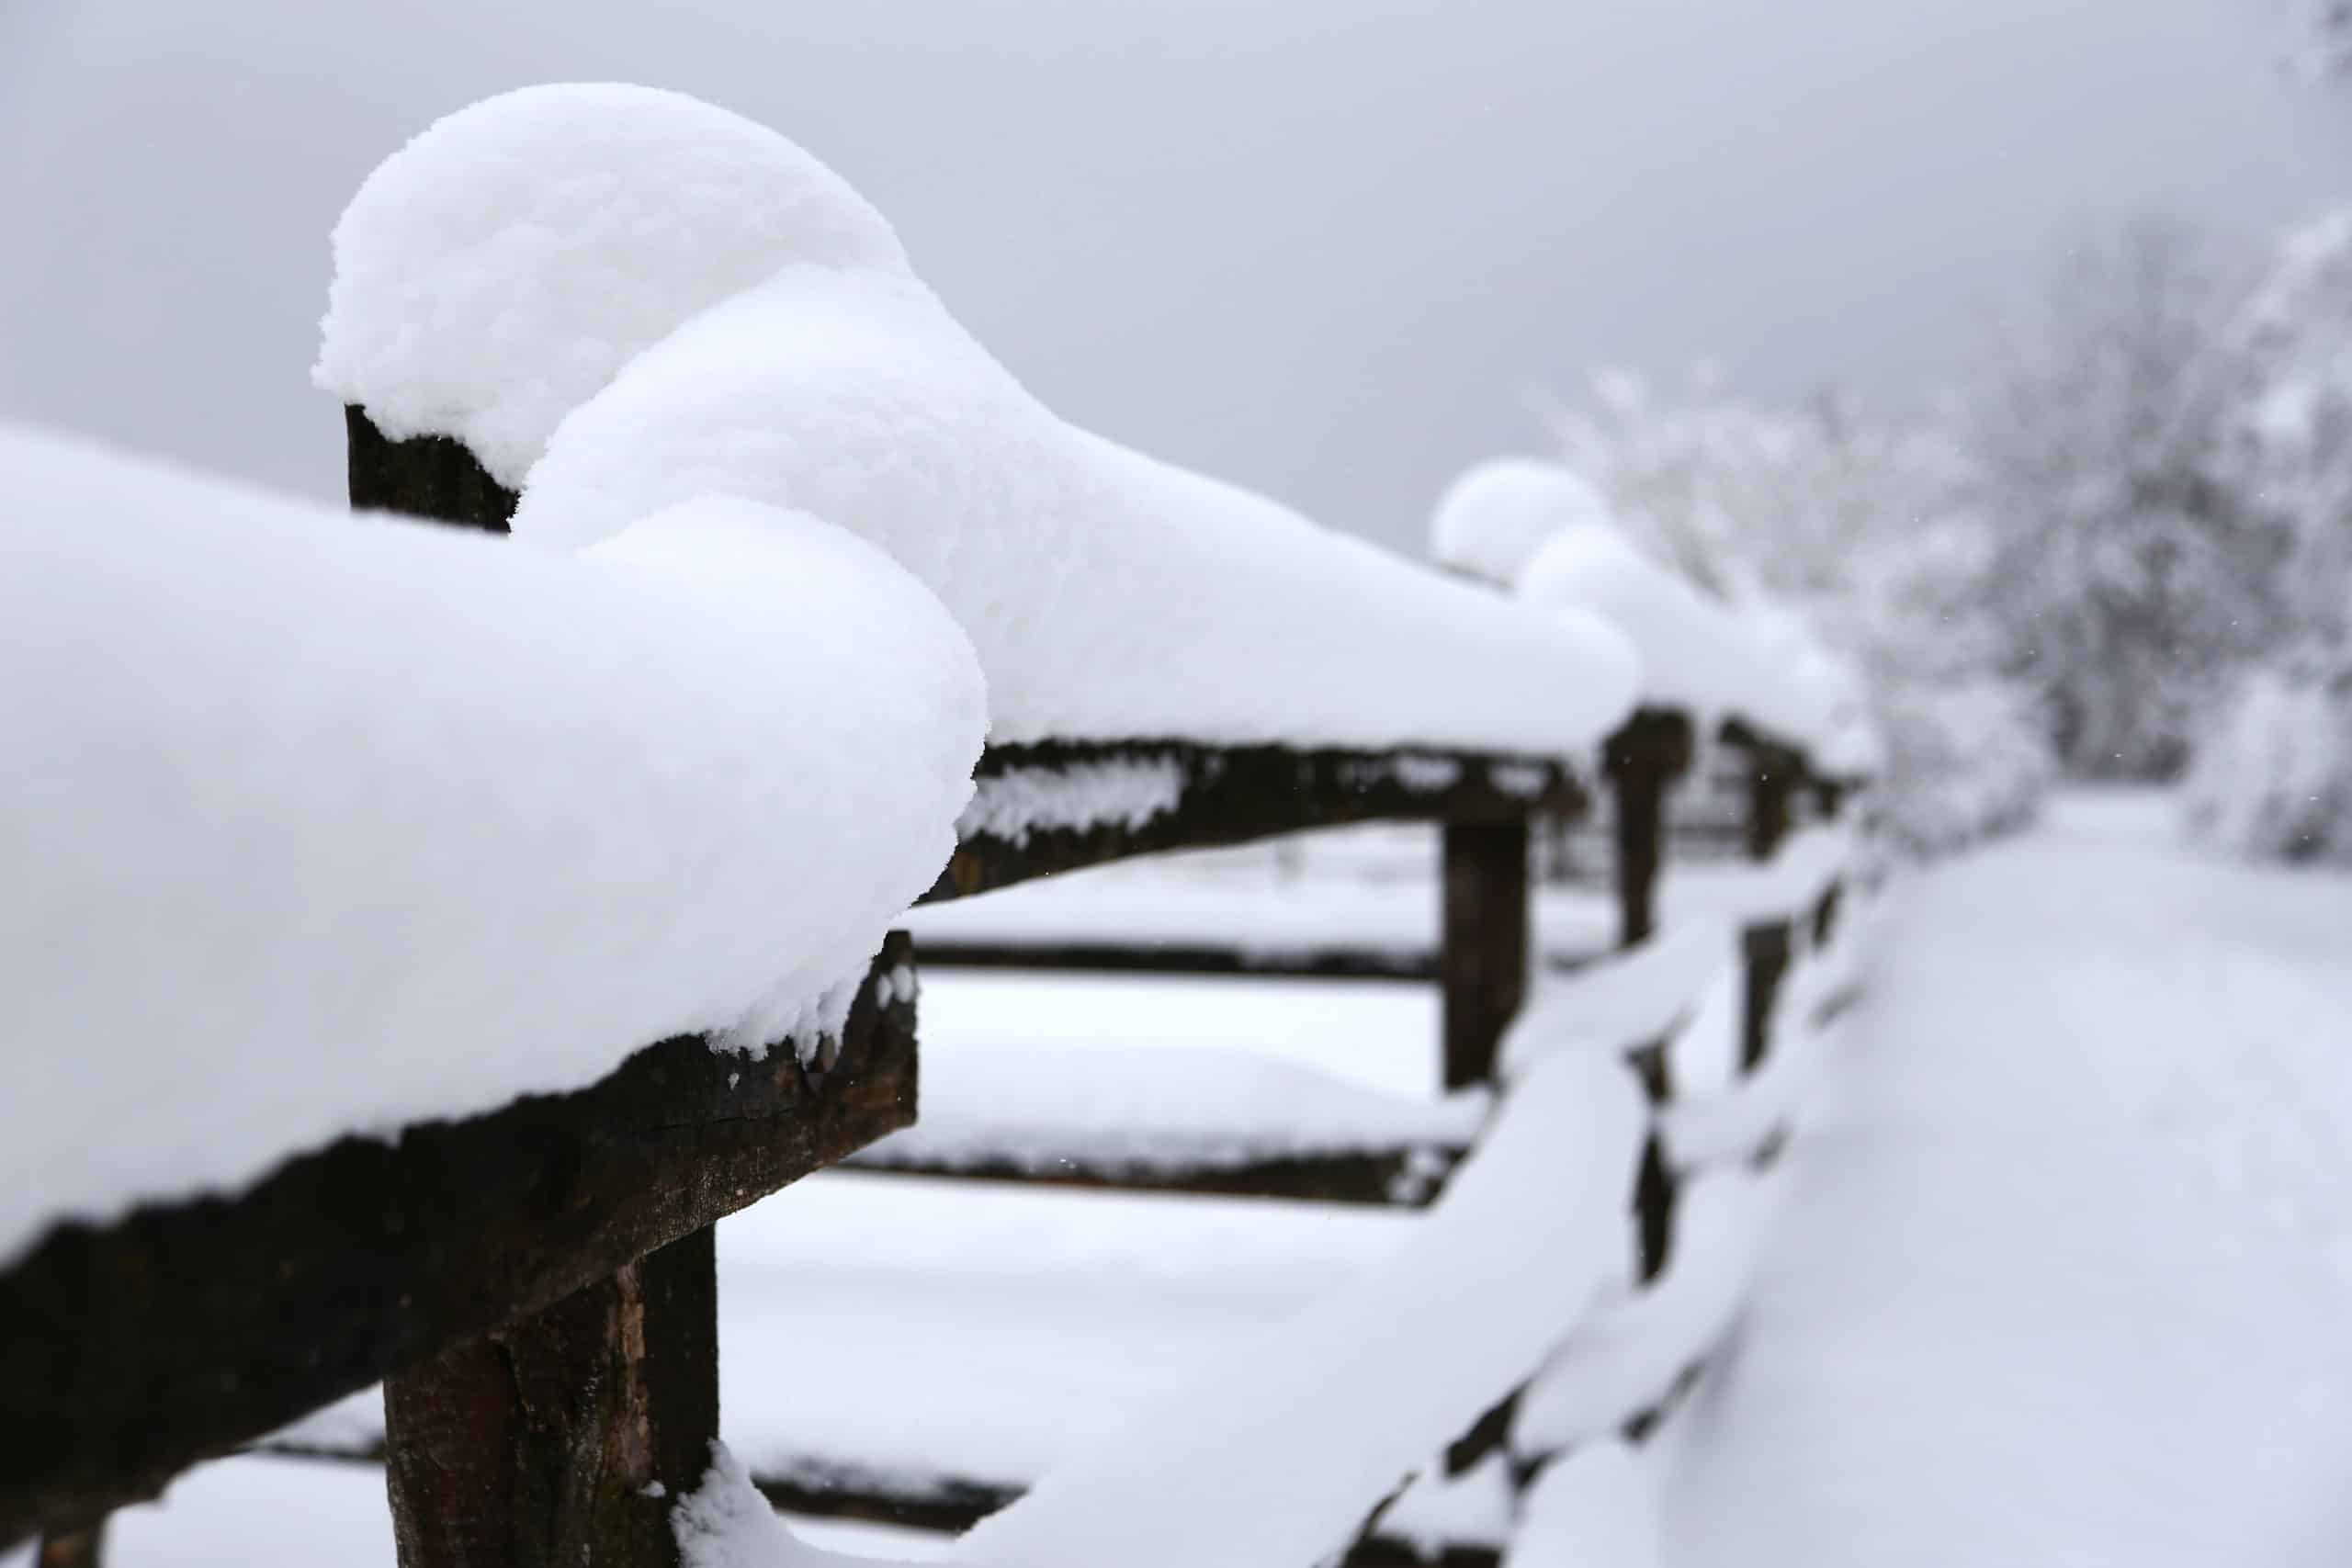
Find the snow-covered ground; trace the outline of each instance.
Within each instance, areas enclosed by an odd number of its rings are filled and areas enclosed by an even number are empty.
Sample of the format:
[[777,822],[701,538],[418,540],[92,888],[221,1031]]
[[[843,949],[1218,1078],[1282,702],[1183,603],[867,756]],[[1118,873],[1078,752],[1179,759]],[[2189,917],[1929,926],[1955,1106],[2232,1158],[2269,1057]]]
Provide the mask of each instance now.
[[1680,1568],[1946,1564],[2314,1565],[2352,1561],[2352,878],[2240,867],[2177,848],[2168,796],[2115,793],[2062,797],[2039,832],[1931,873],[1904,894],[1842,1064],[1843,1100],[1797,1147],[1799,1187],[1728,1371],[1700,1401],[1667,1497],[1668,1562]]

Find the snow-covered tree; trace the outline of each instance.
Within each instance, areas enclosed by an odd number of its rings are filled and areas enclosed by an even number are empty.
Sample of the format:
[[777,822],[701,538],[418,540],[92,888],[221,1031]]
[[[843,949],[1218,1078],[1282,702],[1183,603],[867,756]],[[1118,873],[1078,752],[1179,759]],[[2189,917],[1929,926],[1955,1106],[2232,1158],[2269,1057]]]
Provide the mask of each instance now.
[[2324,215],[2288,234],[2233,329],[2233,342],[2244,380],[2229,425],[2234,485],[2278,535],[2283,552],[2276,643],[2290,652],[2340,646],[2346,640],[2346,588],[2352,588],[2352,206]]
[[2191,830],[2235,852],[2268,858],[2352,860],[2352,208],[2310,222],[2285,238],[2233,329],[2244,376],[2229,432],[2233,481],[2283,541],[2271,646],[2263,662],[2244,676],[2211,717],[2188,784]]
[[2233,432],[2245,378],[2237,341],[2228,328],[2237,293],[2227,269],[2200,235],[2153,219],[2072,252],[2038,310],[2003,339],[1970,411],[1965,436],[1996,545],[1984,580],[1990,608],[2005,621],[2010,669],[2041,694],[2060,753],[2072,771],[2092,776],[2163,777],[2185,763],[2199,715],[2231,672],[2265,646],[2274,624],[2282,539],[2272,519],[2234,483]]

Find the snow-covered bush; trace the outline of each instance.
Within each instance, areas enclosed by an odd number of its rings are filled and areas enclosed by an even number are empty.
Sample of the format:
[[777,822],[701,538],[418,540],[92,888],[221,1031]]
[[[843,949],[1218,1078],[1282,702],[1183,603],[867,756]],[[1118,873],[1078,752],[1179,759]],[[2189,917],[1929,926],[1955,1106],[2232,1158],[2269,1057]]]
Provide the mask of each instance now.
[[1997,339],[1988,373],[1977,379],[1960,427],[1996,545],[1986,573],[1987,602],[2003,634],[2005,664],[2037,691],[2068,770],[2091,777],[2166,779],[2181,772],[2201,718],[2239,666],[2265,652],[2278,621],[2278,529],[2233,458],[2232,434],[2247,392],[2235,320],[2245,299],[2242,268],[2210,236],[2176,222],[2148,218],[2069,251],[2035,310]]
[[1894,843],[1916,857],[1945,853],[2025,826],[2034,818],[2055,770],[2054,757],[2039,720],[2015,688],[1998,680],[1979,677],[1956,682],[1892,680],[1880,688],[1875,705],[1887,755],[1882,796],[1884,830]]
[[2311,672],[2265,667],[2250,674],[2236,689],[2199,749],[2187,784],[2186,822],[2192,836],[2231,852],[2261,859],[2352,861],[2352,692]]
[[2187,824],[2193,836],[2233,852],[2256,858],[2352,862],[2352,208],[2324,215],[2284,238],[2235,325],[2232,347],[2243,378],[2230,424],[2232,480],[2273,530],[2279,563],[2270,626],[2284,649],[2247,672],[2210,713],[2188,778]]

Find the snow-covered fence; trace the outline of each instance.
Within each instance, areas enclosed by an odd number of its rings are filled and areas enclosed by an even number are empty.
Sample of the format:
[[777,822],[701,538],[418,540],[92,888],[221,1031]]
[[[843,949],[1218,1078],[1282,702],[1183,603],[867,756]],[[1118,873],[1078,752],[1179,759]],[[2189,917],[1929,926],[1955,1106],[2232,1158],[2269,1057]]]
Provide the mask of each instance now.
[[[854,1158],[861,1168],[930,1175],[1360,1202],[1434,1202],[1421,1246],[1128,1427],[1132,1439],[1031,1479],[924,1472],[898,1478],[825,1459],[748,1479],[786,1509],[970,1530],[953,1555],[972,1563],[1100,1561],[1283,1562],[1494,1562],[1516,1525],[1527,1562],[1572,1561],[1643,1536],[1656,1438],[1734,1321],[1786,1179],[1781,1156],[1853,984],[1856,786],[1868,759],[1834,773],[1715,694],[1709,751],[1739,759],[1709,782],[1737,782],[1737,834],[1756,870],[1718,885],[1708,910],[1661,921],[1657,892],[1678,843],[1668,806],[1698,748],[1691,712],[1664,705],[1640,709],[1598,749],[1623,953],[1544,982],[1529,961],[1528,832],[1498,855],[1494,821],[1448,830],[1439,865],[1448,919],[1434,963],[1408,965],[1396,949],[1248,940],[1219,949],[1191,937],[1172,959],[1142,941],[1035,919],[947,922],[955,957],[995,965],[1280,975],[1420,975],[1444,984],[1476,971],[1445,962],[1454,945],[1487,961],[1482,981],[1445,993],[1450,1025],[1446,1083],[1469,1094],[1412,1107],[1276,1074],[1202,1104],[1193,1063],[1028,1054],[945,1086],[926,1121]],[[1486,1031],[1478,987],[1509,970],[1508,995],[1539,987],[1504,1032]],[[1126,1090],[1036,1089],[1055,1069],[1113,1077]],[[1702,812],[1679,844],[1717,852],[1723,814]],[[1550,1152],[1548,1168],[1505,1177],[1530,1145]],[[1543,801],[1525,818],[1589,817]]]
[[[498,1030],[455,1029],[417,1047],[447,1071],[500,1059],[537,1021],[596,1043],[571,1076],[499,1096],[367,1108],[323,1150],[301,1129],[254,1159],[161,1187],[34,1206],[31,1250],[0,1270],[0,1546],[36,1529],[64,1550],[107,1509],[372,1380],[385,1380],[384,1463],[408,1568],[484,1562],[703,1565],[823,1556],[794,1543],[753,1489],[807,1508],[960,1528],[986,1516],[953,1550],[1001,1568],[1408,1554],[1490,1493],[1556,1540],[1594,1487],[1578,1478],[1658,1431],[1736,1309],[1853,923],[1840,911],[1849,842],[1833,826],[1790,833],[1799,793],[1837,798],[1867,766],[1848,766],[1822,707],[1770,639],[1725,634],[1604,549],[1561,565],[1519,603],[1450,581],[1067,424],[1028,397],[914,275],[887,223],[789,143],[689,99],[603,87],[516,94],[444,121],[387,162],[339,228],[322,378],[345,403],[354,503],[506,539],[310,518],[331,557],[352,539],[402,543],[516,586],[504,601],[422,573],[369,574],[371,543],[320,580],[344,585],[319,604],[293,594],[193,684],[232,701],[276,690],[255,675],[255,648],[318,658],[332,702],[298,682],[278,709],[286,733],[319,750],[360,745],[296,826],[391,800],[394,837],[361,856],[323,854],[346,904],[258,893],[237,932],[275,959],[259,976],[315,1006],[284,1010],[266,985],[214,1011],[199,1066],[243,1022],[275,1049],[346,1027],[355,1010],[369,1064],[401,1061],[417,995],[495,1008]],[[1346,823],[1434,823],[1442,846],[1427,970],[1442,994],[1442,1074],[1455,1098],[1410,1111],[1259,1081],[1257,1123],[1148,1085],[1129,1122],[1161,1154],[1055,1147],[1053,1117],[960,1132],[932,1117],[876,1165],[1026,1180],[1088,1165],[1095,1185],[1430,1203],[1387,1264],[1202,1384],[1134,1416],[1129,1438],[1042,1475],[751,1474],[723,1457],[704,1475],[718,1433],[713,1220],[903,1127],[913,1111],[913,953],[875,918],[1111,861]],[[1533,824],[1585,818],[1605,792],[1622,953],[1560,977],[1532,959]],[[1667,797],[1702,736],[1743,757],[1755,868],[1710,917],[1678,910]],[[191,818],[188,837],[288,857],[336,841],[277,832],[282,793],[218,758],[172,760],[154,776],[228,781],[218,818]],[[463,791],[403,812],[442,705],[481,721],[455,735],[485,822],[461,835]],[[306,625],[411,651],[429,703],[351,678]],[[557,592],[516,620],[539,578],[660,568],[633,581],[658,607]],[[615,986],[682,972],[695,983],[606,1017]],[[174,623],[104,570],[109,623]],[[136,863],[91,931],[141,930]],[[342,958],[377,987],[345,994],[306,981],[303,961]],[[390,865],[421,867],[424,888],[379,928]],[[606,858],[640,809],[668,853]],[[209,916],[239,869],[213,861],[192,888]],[[736,1045],[804,1036],[809,1050],[744,1066]],[[894,851],[854,865],[827,858],[882,828]],[[36,1021],[70,1043],[83,991]],[[202,988],[194,980],[155,1002],[154,1033]],[[548,677],[517,691],[487,677],[514,660]],[[925,785],[889,813],[891,765]],[[220,561],[150,582],[218,584]]]
[[[0,431],[0,706],[8,716],[0,1028],[11,1077],[1,1139],[16,1160],[0,1204],[0,1541],[76,1527],[336,1397],[567,1300],[574,1335],[602,1334],[611,1372],[574,1411],[580,1427],[701,1393],[612,1339],[646,1294],[709,1295],[711,1222],[911,1119],[914,1021],[889,924],[945,858],[981,737],[980,682],[966,639],[919,588],[857,540],[729,502],[680,508],[580,557],[518,551],[445,529],[369,523],[50,436]],[[888,650],[858,650],[849,628],[892,626]],[[613,1528],[666,1540],[660,1508]]]
[[[1039,1053],[961,1066],[972,1082],[927,1080],[928,1119],[856,1158],[866,1167],[1018,1180],[1350,1201],[1434,1201],[1420,1243],[1206,1381],[1132,1418],[1127,1443],[1039,1475],[875,1472],[808,1433],[806,1458],[741,1478],[787,1511],[970,1531],[954,1556],[980,1563],[1127,1559],[1300,1563],[1344,1551],[1349,1562],[1493,1562],[1516,1527],[1589,1551],[1645,1492],[1649,1446],[1734,1318],[1786,1178],[1780,1157],[1852,987],[1856,926],[1847,914],[1853,838],[1844,823],[1848,781],[1821,780],[1748,737],[1762,763],[1746,774],[1759,859],[1752,872],[1713,886],[1706,909],[1671,916],[1617,956],[1544,979],[1498,1043],[1497,1071],[1468,1094],[1428,1103],[1334,1090],[1283,1069],[1261,1083],[1227,1055],[1206,1098],[1204,1073],[1167,1053]],[[1620,917],[1634,930],[1675,860],[1663,805],[1690,750],[1688,720],[1653,709],[1624,725],[1602,751],[1621,855]],[[1827,821],[1790,832],[1787,807],[1800,790],[1828,795]],[[1592,1487],[1589,1472],[1615,1464],[1638,1477],[1624,1490]],[[1419,1165],[1367,1169],[1371,1150],[1434,1156]],[[1057,1073],[1123,1081],[1125,1093],[1052,1083]],[[1384,1510],[1375,1507],[1408,1471],[1419,1477]]]

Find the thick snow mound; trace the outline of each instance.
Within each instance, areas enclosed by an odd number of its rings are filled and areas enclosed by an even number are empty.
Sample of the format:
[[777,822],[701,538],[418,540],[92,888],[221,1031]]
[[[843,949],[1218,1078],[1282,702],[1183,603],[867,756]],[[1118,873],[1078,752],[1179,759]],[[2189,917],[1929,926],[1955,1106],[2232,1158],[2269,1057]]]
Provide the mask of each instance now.
[[1646,1289],[1625,1296],[1579,1325],[1532,1383],[1520,1405],[1512,1440],[1525,1454],[1550,1453],[1602,1438],[1664,1396],[1679,1372],[1713,1352],[1730,1329],[1750,1288],[1763,1247],[1772,1233],[1788,1188],[1787,1163],[1759,1173],[1738,1168],[1707,1171],[1684,1186],[1677,1207],[1672,1252],[1666,1271]]
[[[1877,696],[1879,732],[1885,736],[1883,812],[1886,834],[1902,850],[1919,858],[1951,852],[1984,840],[2020,829],[2036,818],[2056,768],[2047,731],[2024,693],[2003,682],[1974,677],[1935,680],[1907,678],[1885,682]],[[2215,755],[2210,744],[2200,757]]]
[[1713,890],[1710,908],[1737,925],[1750,926],[1781,919],[1799,919],[1855,862],[1860,844],[1855,828],[1845,822],[1815,822],[1791,833],[1763,864],[1746,867]]
[[334,274],[314,379],[397,438],[430,433],[461,439],[503,485],[517,489],[557,423],[640,351],[695,311],[792,265],[903,272],[905,260],[889,225],[844,182],[804,151],[760,125],[677,93],[617,85],[528,87],[483,101],[436,122],[378,168],[361,186],[334,231]]
[[651,349],[561,424],[526,485],[516,531],[582,543],[683,495],[731,492],[818,512],[873,540],[938,592],[973,637],[989,682],[994,740],[1171,737],[1236,743],[1418,744],[1556,752],[1586,744],[1616,720],[1632,696],[1633,660],[1622,640],[1589,619],[1560,625],[1314,525],[1263,498],[1158,462],[1064,423],[1027,394],[921,287],[897,276],[795,269],[707,311]]
[[890,920],[929,886],[949,853],[984,727],[982,686],[967,643],[933,599],[868,546],[827,525],[741,502],[701,502],[646,521],[579,559],[458,530],[331,513],[46,435],[0,432],[0,731],[9,765],[0,776],[0,1023],[12,1091],[0,1100],[0,1258],[52,1220],[242,1183],[300,1149],[594,1081],[633,1049],[683,1031],[716,1031],[746,1047],[833,1028]]
[[1583,611],[1599,616],[1632,639],[1642,663],[1642,697],[1657,705],[1687,707],[1709,720],[1736,716],[1784,741],[1818,746],[1837,730],[1837,673],[1798,628],[1778,615],[1735,608],[1712,599],[1677,572],[1645,557],[1628,538],[1612,528],[1589,527],[1562,532],[1537,549],[1515,581],[1516,595],[1532,605]]
[[1540,1063],[1514,1090],[1490,1131],[1406,1243],[1349,1289],[1319,1300],[1098,1448],[1050,1472],[1022,1500],[979,1524],[958,1542],[952,1562],[1042,1568],[1119,1561],[1141,1568],[1214,1562],[1230,1568],[1276,1568],[1320,1560],[1343,1544],[1371,1508],[1542,1361],[1565,1325],[1577,1320],[1605,1287],[1623,1283],[1623,1200],[1644,1120],[1632,1077],[1608,1057],[1564,1054]]
[[1538,976],[1534,994],[1506,1032],[1498,1052],[1506,1076],[1515,1077],[1555,1049],[1580,1049],[1622,1052],[1680,1033],[1705,1008],[1709,986],[1736,966],[1738,953],[1728,919],[1709,911],[1675,921],[1634,946],[1562,976]]
[[1565,1563],[1588,1563],[1612,1568],[1659,1568],[1662,1562],[1658,1523],[1663,1467],[1656,1457],[1663,1445],[1656,1438],[1642,1448],[1612,1437],[1582,1445],[1543,1469],[1527,1490],[1502,1568],[1553,1568]]
[[[486,440],[497,471],[524,474],[518,533],[587,545],[671,502],[706,493],[734,494],[820,515],[875,543],[938,593],[972,638],[989,682],[993,739],[1159,738],[1380,747],[1414,744],[1555,753],[1580,749],[1613,724],[1632,699],[1633,659],[1623,639],[1589,619],[1563,622],[1442,579],[1254,495],[1126,450],[1063,422],[1026,392],[909,272],[886,227],[845,187],[785,142],[731,118],[637,89],[562,87],[509,96],[455,117],[385,165],[346,217],[322,379],[342,394],[397,415],[398,427]],[[746,234],[745,200],[775,209],[775,222]],[[698,185],[679,170],[699,138],[696,166],[721,172]],[[566,194],[594,177],[582,212]]]
[[1445,490],[1433,514],[1430,531],[1430,555],[1441,564],[1503,587],[1512,585],[1540,547],[1555,534],[1587,525],[1611,525],[1609,506],[1600,493],[1575,472],[1556,463],[1525,457],[1487,460],[1464,471]]
[[1771,718],[1760,707],[1754,716],[1816,750],[1829,743],[1841,728],[1858,721],[1863,712],[1859,677],[1823,644],[1803,615],[1785,602],[1752,591],[1737,606],[1735,618],[1750,647],[1756,650],[1754,669],[1770,682]]
[[681,1497],[672,1510],[671,1522],[683,1568],[843,1568],[873,1560],[830,1551],[804,1540],[786,1526],[754,1485],[744,1465],[722,1444],[713,1444],[712,1464],[696,1490]]

